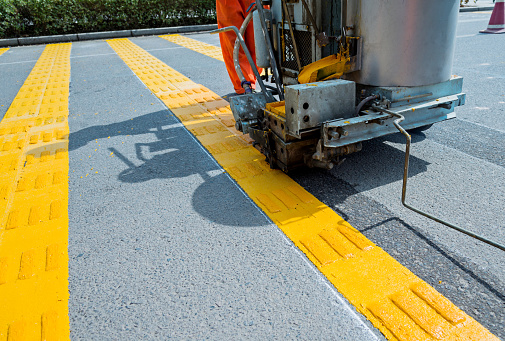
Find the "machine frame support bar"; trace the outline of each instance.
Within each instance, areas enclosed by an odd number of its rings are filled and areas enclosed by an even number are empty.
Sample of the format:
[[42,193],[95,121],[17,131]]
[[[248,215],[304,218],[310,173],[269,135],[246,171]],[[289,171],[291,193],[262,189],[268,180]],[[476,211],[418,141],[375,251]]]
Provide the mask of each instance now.
[[298,68],[298,71],[301,71],[302,69],[299,53],[297,44],[295,39],[294,32],[291,21],[289,17],[289,11],[285,0],[281,0],[284,13],[288,20],[287,21],[289,28],[290,34],[293,44],[294,53]]

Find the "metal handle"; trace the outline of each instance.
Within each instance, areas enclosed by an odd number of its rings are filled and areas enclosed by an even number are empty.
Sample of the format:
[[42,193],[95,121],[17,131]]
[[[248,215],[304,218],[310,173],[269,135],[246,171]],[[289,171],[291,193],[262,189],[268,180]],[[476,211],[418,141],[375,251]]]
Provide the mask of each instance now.
[[408,174],[411,139],[411,136],[407,132],[400,124],[405,119],[403,115],[394,112],[384,108],[373,105],[371,106],[374,110],[388,114],[398,118],[392,122],[398,130],[406,137],[406,145],[405,160],[402,193],[402,204],[407,208],[419,214],[469,236],[501,250],[505,252],[505,246],[487,239],[477,234],[452,224],[431,215],[406,203],[406,194]]

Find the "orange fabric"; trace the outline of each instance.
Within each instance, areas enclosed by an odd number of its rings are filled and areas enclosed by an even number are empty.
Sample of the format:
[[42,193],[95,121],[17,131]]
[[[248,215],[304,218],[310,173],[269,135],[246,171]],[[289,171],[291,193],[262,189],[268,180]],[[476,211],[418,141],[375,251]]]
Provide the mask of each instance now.
[[[239,30],[247,14],[246,11],[254,0],[216,0],[217,23],[219,28],[231,26],[236,26]],[[229,76],[233,84],[235,91],[239,94],[245,93],[235,69],[233,59],[233,52],[236,36],[233,31],[220,33],[220,42],[225,63]],[[244,52],[240,48],[239,57],[239,62],[243,73],[246,80],[250,82],[253,88],[255,88],[256,78]],[[254,61],[256,64],[253,24],[252,19],[244,35],[244,39]]]

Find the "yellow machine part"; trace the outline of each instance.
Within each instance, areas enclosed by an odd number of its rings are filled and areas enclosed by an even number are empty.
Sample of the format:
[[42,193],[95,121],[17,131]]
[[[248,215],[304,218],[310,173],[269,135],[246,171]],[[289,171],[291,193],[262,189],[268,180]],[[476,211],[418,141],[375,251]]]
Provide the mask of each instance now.
[[350,59],[344,55],[338,54],[336,55],[331,55],[308,65],[303,68],[298,77],[298,83],[303,84],[310,83],[320,81],[338,78],[340,78],[346,70],[346,64]]
[[285,117],[285,101],[282,101],[278,102],[266,103],[266,109],[271,112],[279,116],[284,117]]

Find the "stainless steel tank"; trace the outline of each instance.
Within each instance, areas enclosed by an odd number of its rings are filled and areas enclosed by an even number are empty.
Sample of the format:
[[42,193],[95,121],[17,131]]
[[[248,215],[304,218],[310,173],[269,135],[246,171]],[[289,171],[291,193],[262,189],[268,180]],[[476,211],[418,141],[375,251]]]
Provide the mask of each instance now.
[[348,25],[353,25],[356,29],[354,33],[362,37],[362,70],[351,74],[347,78],[358,83],[376,86],[416,86],[434,84],[448,80],[451,75],[456,36],[456,30],[459,8],[459,0],[348,0]]

